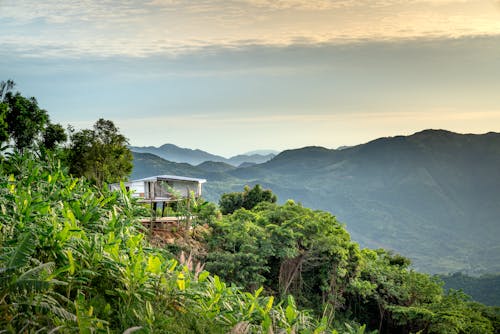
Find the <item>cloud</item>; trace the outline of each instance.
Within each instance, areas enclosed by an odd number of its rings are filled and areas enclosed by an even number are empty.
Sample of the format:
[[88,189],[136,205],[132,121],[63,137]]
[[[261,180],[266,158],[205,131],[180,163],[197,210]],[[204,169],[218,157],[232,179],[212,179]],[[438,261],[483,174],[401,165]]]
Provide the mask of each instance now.
[[[26,36],[19,41],[20,53],[11,52],[14,46],[0,47],[0,74],[15,80],[23,94],[39,98],[40,105],[49,111],[53,121],[89,127],[100,117],[113,119],[134,143],[147,145],[168,142],[194,147],[201,137],[206,145],[223,149],[234,144],[234,151],[242,150],[241,141],[247,142],[245,148],[265,147],[268,142],[285,143],[294,146],[317,144],[333,147],[357,143],[384,135],[409,133],[431,127],[473,132],[499,131],[500,117],[498,98],[500,71],[500,37],[428,38],[380,41],[366,40],[343,44],[336,41],[318,44],[308,41],[287,45],[258,44],[254,39],[225,44],[212,44],[197,40],[192,49],[181,50],[182,55],[165,56],[171,49],[161,50],[162,43],[152,46],[147,42],[124,54],[120,39],[112,40],[108,45],[99,43],[97,49],[113,55],[106,57],[94,50],[94,41],[65,43],[55,39],[47,46],[46,41]],[[16,37],[3,38],[16,44]],[[27,58],[30,54],[38,55],[37,59]],[[136,56],[137,50],[142,50],[142,56]]]
[[129,0],[119,1],[75,0],[61,1],[51,0],[42,2],[33,0],[19,1],[5,0],[0,4],[0,22],[2,26],[0,45],[2,49],[21,53],[25,57],[125,56],[142,57],[153,55],[180,55],[212,46],[232,48],[245,47],[252,44],[269,45],[284,45],[358,42],[362,40],[377,40],[440,37],[454,38],[479,35],[500,35],[500,12],[493,10],[492,3],[487,0],[472,1],[430,0],[236,0],[229,1],[217,0],[154,0],[143,2]]

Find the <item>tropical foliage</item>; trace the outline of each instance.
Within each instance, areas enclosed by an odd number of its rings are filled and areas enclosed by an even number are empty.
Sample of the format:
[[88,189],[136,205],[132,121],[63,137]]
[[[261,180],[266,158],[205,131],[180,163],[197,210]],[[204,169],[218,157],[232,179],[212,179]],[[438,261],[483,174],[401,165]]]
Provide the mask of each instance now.
[[[176,248],[152,246],[138,218],[149,214],[143,207],[134,202],[124,186],[118,192],[110,192],[105,183],[126,178],[131,165],[125,139],[111,121],[99,120],[92,130],[72,131],[70,148],[57,148],[65,133],[60,126],[49,124],[46,112],[38,108],[35,99],[11,93],[13,82],[0,83],[0,141],[13,142],[13,150],[1,155],[0,164],[0,333],[332,333],[363,333],[370,331],[385,333],[500,333],[500,309],[469,301],[468,295],[458,291],[443,292],[441,280],[412,270],[408,258],[383,250],[360,249],[337,219],[327,212],[309,209],[290,200],[283,205],[276,204],[276,195],[257,186],[221,196],[219,213],[215,204],[193,199],[177,203],[175,210],[190,223],[183,227],[184,239],[192,237],[201,230],[204,234],[195,256],[172,252]],[[14,116],[20,123],[34,128],[23,134],[11,124]]]
[[469,301],[467,295],[454,291],[444,294],[441,281],[429,275],[410,270],[410,259],[382,250],[359,249],[356,243],[352,242],[343,226],[336,221],[335,217],[325,212],[312,210],[290,201],[281,206],[263,201],[251,210],[242,208],[212,224],[212,233],[206,237],[209,251],[205,259],[206,269],[251,290],[263,284],[268,293],[282,300],[289,294],[293,295],[299,306],[313,310],[317,317],[326,316],[329,322],[336,320],[335,326],[340,329],[345,321],[366,324],[369,329],[385,333],[490,333],[498,331],[499,310]]
[[111,332],[166,333],[222,333],[238,329],[242,332],[259,332],[266,333],[282,329],[289,333],[301,331],[310,332],[323,326],[306,313],[298,311],[292,297],[278,304],[272,296],[264,296],[261,288],[250,294],[227,284],[205,271],[197,271],[191,260],[180,263],[174,259],[165,257],[165,252],[149,245],[136,218],[142,208],[134,204],[124,189],[120,192],[111,193],[105,188],[92,187],[84,180],[70,177],[61,165],[50,161],[36,162],[31,156],[13,156],[11,165],[17,166],[16,174],[6,175],[0,172],[0,205],[2,212],[0,227],[0,309],[0,327],[5,333],[57,332],[74,333]]

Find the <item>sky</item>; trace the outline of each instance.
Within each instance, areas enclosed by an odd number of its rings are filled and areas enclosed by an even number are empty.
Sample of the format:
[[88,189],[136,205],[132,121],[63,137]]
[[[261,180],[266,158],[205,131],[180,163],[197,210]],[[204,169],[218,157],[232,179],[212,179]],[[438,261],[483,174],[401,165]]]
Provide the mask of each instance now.
[[159,146],[165,143],[172,143],[182,147],[199,148],[215,154],[230,156],[257,149],[288,149],[314,145],[332,148],[363,143],[382,136],[405,135],[431,128],[467,133],[500,132],[500,0],[215,0],[158,0],[140,1],[92,0],[38,1],[0,0],[0,80],[13,79],[22,95],[36,97],[41,107],[47,110],[53,122],[88,129],[99,118],[111,119],[134,146]]

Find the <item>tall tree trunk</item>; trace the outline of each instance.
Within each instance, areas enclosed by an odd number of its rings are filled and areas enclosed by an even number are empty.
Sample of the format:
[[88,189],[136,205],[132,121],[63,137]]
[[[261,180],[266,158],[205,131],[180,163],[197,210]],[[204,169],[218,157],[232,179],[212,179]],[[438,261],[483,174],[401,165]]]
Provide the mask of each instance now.
[[292,259],[288,259],[281,263],[279,277],[279,287],[282,294],[286,294],[288,291],[291,285],[301,271],[302,264],[304,260],[304,254],[301,255]]

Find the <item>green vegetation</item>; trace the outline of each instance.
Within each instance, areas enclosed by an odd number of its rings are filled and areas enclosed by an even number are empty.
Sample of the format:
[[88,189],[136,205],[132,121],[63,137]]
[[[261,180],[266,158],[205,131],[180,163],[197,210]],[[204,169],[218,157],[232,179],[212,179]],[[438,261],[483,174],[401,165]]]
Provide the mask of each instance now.
[[[94,124],[93,129],[85,129],[75,132],[73,128],[69,127],[70,144],[64,147],[68,137],[63,127],[59,124],[51,124],[47,111],[40,109],[34,97],[26,98],[18,92],[12,92],[16,84],[11,80],[0,82],[0,152],[4,151],[9,147],[17,154],[22,154],[26,151],[36,152],[39,156],[50,155],[56,156],[69,166],[71,174],[78,177],[82,176],[101,187],[106,182],[118,182],[127,178],[133,168],[131,151],[127,147],[128,141],[118,130],[112,121],[100,119]],[[7,146],[2,145],[7,142]]]
[[[2,155],[0,173],[0,332],[5,333],[93,333],[97,332],[108,333],[222,333],[232,331],[236,333],[255,332],[267,333],[282,330],[288,333],[319,333],[325,325],[305,312],[298,310],[292,296],[279,303],[271,296],[262,296],[262,288],[249,293],[224,282],[193,264],[190,257],[180,262],[167,255],[168,251],[150,246],[137,218],[146,214],[141,206],[134,204],[123,186],[121,192],[112,193],[100,184],[126,177],[131,165],[130,152],[124,148],[127,140],[119,134],[111,121],[99,120],[92,130],[84,130],[71,134],[71,142],[68,148],[58,146],[59,139],[64,139],[62,127],[49,125],[47,113],[38,107],[34,98],[24,98],[19,93],[11,94],[13,82],[1,84],[1,109],[2,141],[13,144],[13,151]],[[211,222],[214,218],[214,204],[197,203],[191,207],[196,217]],[[31,126],[36,130],[22,135],[11,122],[14,114],[24,126]],[[85,176],[79,180],[70,174]],[[29,144],[26,139],[28,135],[33,136]]]
[[487,305],[496,306],[500,306],[500,274],[495,275],[491,274],[475,277],[469,276],[459,272],[459,273],[438,276],[442,281],[443,279],[445,289],[450,289],[461,290],[472,297],[474,300]]
[[[125,140],[110,121],[99,120],[93,129],[72,133],[70,147],[61,147],[52,138],[62,138],[61,127],[45,125],[38,128],[36,145],[19,146],[12,133],[8,132],[14,151],[3,154],[0,165],[0,333],[317,333],[365,333],[369,331],[383,333],[498,333],[500,329],[500,309],[472,302],[464,293],[452,290],[445,294],[439,279],[411,270],[409,259],[382,249],[361,249],[331,213],[307,208],[290,200],[282,205],[276,204],[276,195],[258,185],[240,192],[223,195],[220,200],[223,216],[214,204],[202,200],[176,204],[175,211],[181,215],[194,218],[191,226],[177,226],[183,242],[197,238],[196,250],[188,241],[163,248],[153,245],[138,219],[150,213],[133,201],[123,185],[118,192],[110,192],[104,183],[126,177],[126,164],[119,163],[120,171],[113,172],[115,160],[126,159]],[[87,160],[100,167],[99,174],[75,171],[75,151],[86,155]],[[3,116],[12,112],[13,106],[2,102]],[[36,122],[37,118],[28,112],[25,122]],[[192,251],[187,258],[181,250]],[[111,158],[104,151],[114,154]]]
[[69,157],[70,172],[74,175],[79,176],[84,176],[89,180],[100,186],[105,182],[114,183],[124,179],[129,175],[132,169],[132,155],[130,151],[127,147],[128,141],[118,130],[112,121],[100,119],[94,125],[93,130],[85,129],[71,134],[70,138]]
[[105,188],[96,188],[81,180],[70,177],[60,165],[49,160],[39,163],[31,156],[15,156],[11,164],[18,167],[16,175],[0,174],[0,205],[3,217],[0,226],[0,309],[0,327],[7,333],[61,332],[66,333],[116,332],[121,333],[126,330],[142,333],[224,333],[236,328],[246,328],[251,332],[266,333],[281,328],[290,333],[299,331],[312,333],[313,329],[321,325],[305,313],[298,311],[292,298],[278,304],[271,296],[262,296],[262,288],[249,293],[228,285],[205,271],[196,271],[191,261],[180,262],[165,256],[165,252],[148,244],[136,217],[140,214],[141,207],[133,204],[126,192],[111,193]]
[[282,152],[269,162],[245,168],[239,168],[216,172],[212,169],[204,169],[204,165],[194,166],[169,162],[149,155],[134,153],[134,168],[132,178],[163,174],[171,170],[180,175],[197,175],[208,180],[203,192],[207,199],[216,203],[223,193],[239,191],[246,185],[259,184],[274,191],[282,201],[293,199],[308,207],[328,211],[335,214],[340,221],[344,222],[353,239],[360,243],[363,247],[391,249],[412,259],[414,268],[431,273],[451,273],[459,271],[475,275],[500,272],[500,225],[497,220],[500,215],[500,133],[490,133],[479,135],[463,135],[440,130],[427,130],[413,135],[379,139],[365,144],[340,150],[333,150],[317,147],[310,147]]
[[14,150],[21,153],[28,149],[36,148],[45,149],[53,149],[57,143],[66,141],[66,136],[60,124],[51,124],[49,118],[47,111],[39,108],[37,101],[34,97],[27,98],[23,96],[18,92],[14,93],[13,90],[15,84],[11,79],[6,82],[0,81],[0,145],[5,142],[12,141]]
[[[421,330],[425,333],[494,333],[498,328],[498,310],[468,301],[465,295],[454,292],[444,295],[440,284],[429,276],[408,269],[409,260],[382,250],[360,250],[342,226],[329,213],[308,209],[290,201],[282,206],[264,201],[249,210],[242,208],[219,219],[208,220],[212,228],[206,236],[208,252],[204,261],[206,268],[217,275],[201,270],[190,257],[181,263],[167,255],[166,251],[149,245],[136,217],[145,214],[141,206],[134,205],[126,191],[111,193],[105,188],[98,188],[68,175],[61,165],[50,160],[38,162],[30,155],[11,157],[10,165],[17,166],[15,175],[0,174],[0,205],[3,217],[0,227],[0,287],[0,326],[8,333],[48,331],[69,333],[118,332],[135,329],[139,332],[217,333],[240,330],[243,334],[283,330],[290,333],[332,332],[335,328],[342,333],[364,332],[363,324],[386,333],[407,333]],[[235,286],[245,286],[251,293],[245,292]]]
[[226,193],[222,195],[219,201],[219,205],[220,209],[223,214],[230,214],[239,209],[242,208],[249,210],[255,207],[258,203],[264,202],[275,203],[277,200],[277,196],[273,194],[270,190],[263,190],[260,185],[256,184],[251,190],[249,186],[245,186],[244,191],[240,192]]
[[469,301],[467,295],[454,291],[445,294],[438,279],[409,269],[410,262],[407,258],[382,250],[359,249],[358,245],[350,240],[349,235],[333,216],[325,212],[308,209],[289,200],[285,205],[263,202],[249,210],[242,208],[212,224],[212,233],[207,237],[208,253],[204,261],[208,270],[217,274],[227,280],[252,289],[263,284],[267,292],[282,299],[288,294],[293,295],[299,306],[312,310],[318,316],[323,315],[339,329],[344,323],[365,324],[371,329],[384,333],[406,333],[422,331],[422,333],[492,333],[498,329],[499,310]]

